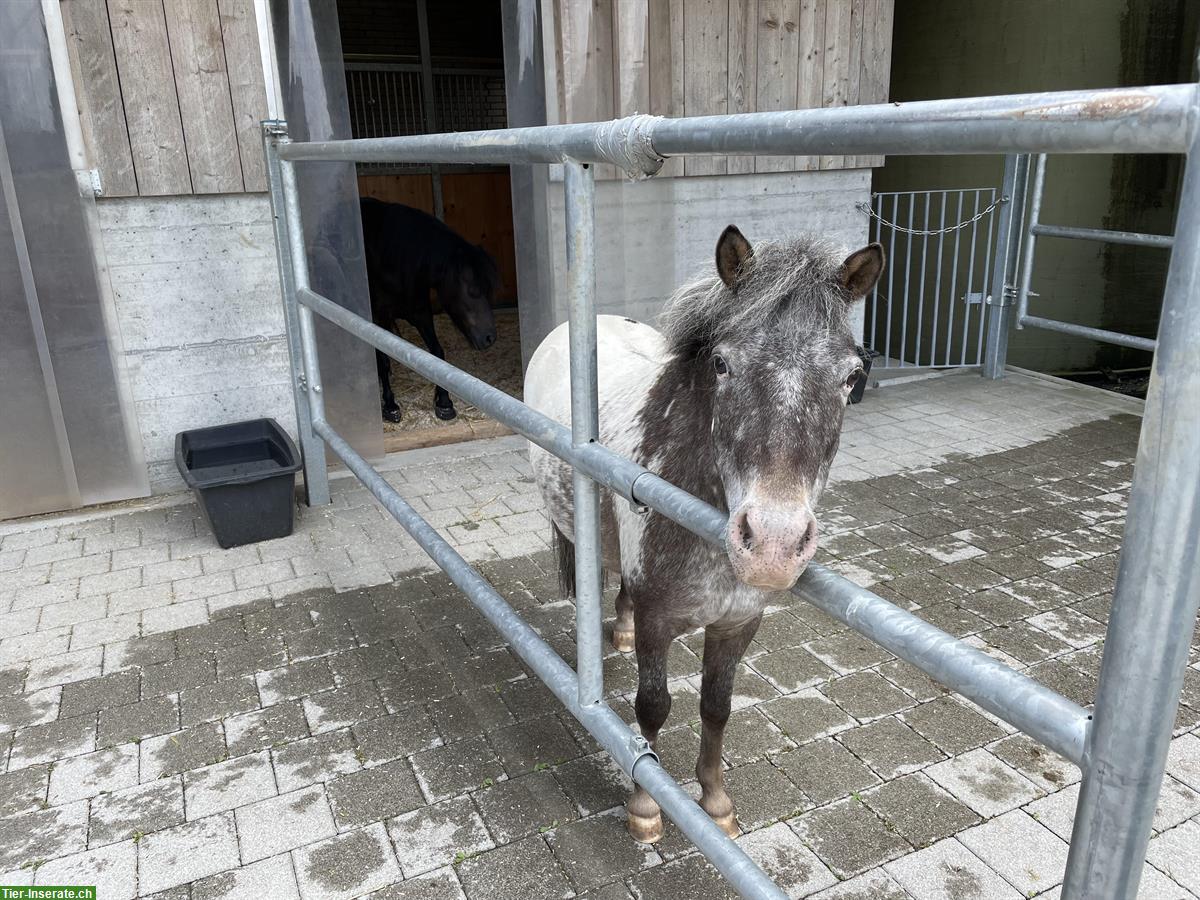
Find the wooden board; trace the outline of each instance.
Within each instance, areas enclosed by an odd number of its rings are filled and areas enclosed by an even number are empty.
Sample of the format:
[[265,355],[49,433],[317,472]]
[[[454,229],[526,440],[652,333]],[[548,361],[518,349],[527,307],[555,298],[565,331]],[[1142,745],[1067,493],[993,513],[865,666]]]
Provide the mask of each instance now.
[[[758,108],[763,111],[796,109],[798,104],[798,74],[800,43],[800,0],[767,0],[760,4],[757,69],[758,89]],[[760,156],[755,159],[755,170],[759,172],[795,171],[796,167],[796,156]]]
[[139,193],[144,196],[191,193],[192,187],[163,7],[157,0],[110,0],[108,5],[116,64],[119,75],[133,161]]
[[244,189],[253,192],[265,191],[267,186],[260,124],[268,115],[267,102],[253,0],[219,0],[220,23],[228,76]]
[[[728,108],[728,0],[689,0],[683,24],[683,42],[685,81],[684,86],[685,113],[688,117],[725,114]],[[684,160],[684,170],[686,175],[703,175],[726,174],[728,161],[722,156],[689,157]]]
[[[649,86],[649,113],[678,118],[684,114],[683,24],[684,18],[683,0],[648,0]],[[683,174],[683,159],[667,159],[658,177],[666,177]]]
[[[866,0],[863,24],[862,47],[860,58],[860,103],[885,103],[889,98],[891,54],[894,14],[894,0]],[[858,157],[859,166],[882,166],[885,160],[883,156]]]
[[225,58],[217,0],[164,0],[168,36],[170,43],[174,76],[194,193],[217,193],[243,191],[242,172]]
[[100,171],[102,189],[105,196],[135,196],[138,190],[105,0],[63,0],[61,6],[82,129],[90,165]]
[[[577,0],[546,0],[549,19],[557,71],[546,79],[553,84],[558,121],[565,123],[592,121],[648,109],[653,115],[696,116],[803,108],[837,107],[862,102],[881,102],[886,98],[894,0]],[[784,171],[877,164],[876,157],[830,155],[754,159],[718,156],[669,161],[659,176]]]
[[[797,109],[818,108],[823,107],[824,97],[825,25],[827,0],[801,0],[799,31]],[[820,168],[820,158],[816,156],[797,156],[797,170],[814,170]]]
[[[763,16],[759,0],[729,0],[728,79],[728,113],[733,114],[755,112],[760,108],[758,103],[759,29]],[[727,171],[732,174],[753,172],[755,168],[755,158],[748,156],[730,156],[727,161]]]
[[[852,0],[827,0],[825,24],[825,54],[823,64],[823,106],[828,107],[846,106],[851,100],[851,71],[850,66],[851,54]],[[824,170],[845,167],[845,157],[841,155],[822,155],[819,166]],[[855,81],[858,73],[854,72]]]

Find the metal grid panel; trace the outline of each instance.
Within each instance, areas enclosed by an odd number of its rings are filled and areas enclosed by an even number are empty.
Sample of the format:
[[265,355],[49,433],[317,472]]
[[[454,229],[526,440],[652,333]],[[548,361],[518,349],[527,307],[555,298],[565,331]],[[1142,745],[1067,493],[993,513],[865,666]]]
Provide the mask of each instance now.
[[[283,277],[284,300],[298,324],[306,401],[297,410],[312,422],[313,444],[304,457],[318,484],[324,476],[322,441],[353,471],[478,607],[562,702],[744,896],[777,900],[784,895],[665,773],[655,757],[603,702],[590,703],[595,659],[573,672],[325,420],[313,327],[313,312],[476,404],[620,497],[663,514],[715,544],[722,544],[727,515],[596,443],[586,441],[519,402],[309,290],[293,162],[306,159],[459,162],[568,162],[566,193],[572,266],[572,331],[594,316],[591,243],[577,223],[592,221],[593,196],[575,161],[611,162],[632,175],[653,175],[672,154],[848,154],[1007,153],[1004,192],[1024,197],[1030,152],[1188,152],[1192,163],[1200,153],[1200,104],[1194,84],[1108,91],[1089,91],[673,120],[639,116],[613,122],[484,133],[297,144],[267,140],[278,241],[290,244],[291,277]],[[821,566],[810,566],[793,591],[1081,766],[1084,774],[1062,896],[1068,900],[1099,897],[1129,900],[1137,891],[1200,597],[1200,570],[1195,565],[1195,540],[1200,531],[1200,405],[1200,360],[1194,354],[1200,318],[1200,165],[1187,166],[1164,307],[1162,329],[1147,401],[1123,549],[1094,717],[1064,697]],[[1005,206],[997,227],[983,371],[987,377],[1002,377],[1024,213]],[[572,399],[596,397],[596,379],[593,337],[572,350]],[[577,554],[600,562],[597,529],[582,521],[576,536]],[[599,654],[590,623],[578,632],[578,656]],[[310,490],[311,503],[329,503],[328,493]]]

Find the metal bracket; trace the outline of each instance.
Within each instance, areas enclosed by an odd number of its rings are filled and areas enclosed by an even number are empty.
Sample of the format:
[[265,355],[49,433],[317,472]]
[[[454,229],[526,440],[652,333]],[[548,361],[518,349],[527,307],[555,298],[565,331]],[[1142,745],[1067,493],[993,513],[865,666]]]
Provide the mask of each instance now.
[[628,743],[628,748],[630,755],[628,767],[626,774],[632,779],[638,764],[643,758],[650,757],[656,761],[660,761],[656,753],[651,747],[648,741],[641,734],[631,734]]
[[303,392],[308,392],[308,383],[307,376],[303,373],[299,373],[296,378],[299,389]]
[[985,303],[990,303],[990,298],[983,292],[968,292],[963,297],[963,303],[966,305],[980,305]]
[[1005,283],[1003,287],[1001,298],[998,300],[990,294],[986,297],[985,303],[989,306],[1005,307],[1014,305],[1016,303],[1019,291],[1018,287],[1014,285]]

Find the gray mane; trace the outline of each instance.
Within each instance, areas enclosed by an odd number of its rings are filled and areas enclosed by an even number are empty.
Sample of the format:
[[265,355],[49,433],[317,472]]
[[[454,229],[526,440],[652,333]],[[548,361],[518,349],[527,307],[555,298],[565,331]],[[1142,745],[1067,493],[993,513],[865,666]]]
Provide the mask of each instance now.
[[835,277],[846,253],[835,244],[815,237],[804,236],[785,242],[764,241],[753,244],[753,258],[734,291],[727,287],[715,274],[706,274],[682,285],[672,296],[657,323],[673,355],[695,355],[726,341],[766,332],[787,342],[814,331],[835,331],[847,328],[847,296]]

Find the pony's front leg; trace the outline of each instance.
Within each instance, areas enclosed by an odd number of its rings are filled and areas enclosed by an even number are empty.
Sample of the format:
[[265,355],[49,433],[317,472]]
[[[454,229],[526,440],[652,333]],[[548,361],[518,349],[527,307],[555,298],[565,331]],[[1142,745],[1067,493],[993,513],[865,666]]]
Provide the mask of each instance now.
[[[449,393],[439,385],[435,385],[434,396],[435,415],[441,420],[448,421],[456,418],[457,412]],[[432,354],[444,361],[445,354],[436,333],[432,320],[420,323],[416,326],[423,340]]]
[[623,579],[615,601],[616,609],[616,619],[613,626],[612,642],[615,649],[624,653],[632,652],[635,648],[635,638],[634,605],[633,600],[626,587]]
[[[656,742],[658,734],[670,711],[671,699],[667,684],[666,662],[670,643],[675,635],[665,622],[657,621],[649,612],[637,613],[636,644],[639,678],[635,707],[636,718],[641,732],[652,748]],[[661,839],[663,832],[661,811],[655,800],[638,784],[627,803],[628,829],[635,840],[646,843],[654,843]]]
[[720,630],[713,626],[706,627],[705,633],[700,708],[702,725],[701,744],[695,772],[702,789],[700,806],[732,838],[739,834],[734,805],[725,788],[723,774],[722,751],[723,735],[731,709],[731,696],[737,666],[761,621],[761,614],[737,630]]

